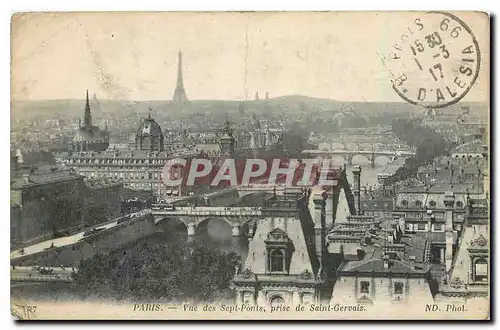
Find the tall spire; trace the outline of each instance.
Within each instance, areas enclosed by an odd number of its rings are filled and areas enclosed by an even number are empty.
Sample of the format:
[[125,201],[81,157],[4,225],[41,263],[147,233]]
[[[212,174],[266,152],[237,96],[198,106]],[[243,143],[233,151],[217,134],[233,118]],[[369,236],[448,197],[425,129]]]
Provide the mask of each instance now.
[[173,98],[173,101],[177,103],[186,103],[187,101],[187,97],[184,88],[183,84],[182,69],[182,54],[180,50],[178,53],[178,67],[177,82],[176,87]]
[[182,54],[180,50],[178,53],[178,69],[177,82],[177,86],[175,87],[183,89],[183,85],[182,70]]
[[88,89],[86,92],[86,101],[84,117],[84,128],[86,129],[90,129],[92,125],[92,122],[90,110],[89,100]]

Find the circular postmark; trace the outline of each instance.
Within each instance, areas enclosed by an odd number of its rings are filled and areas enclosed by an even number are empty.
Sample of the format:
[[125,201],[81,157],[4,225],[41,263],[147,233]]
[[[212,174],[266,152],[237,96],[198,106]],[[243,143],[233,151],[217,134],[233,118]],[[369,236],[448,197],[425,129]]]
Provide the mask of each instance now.
[[480,69],[480,51],[478,43],[470,28],[460,19],[454,15],[443,12],[429,12],[420,15],[413,20],[396,43],[394,43],[389,54],[384,62],[392,77],[391,81],[394,89],[398,95],[409,103],[429,108],[440,108],[456,103],[466,95],[475,83]]

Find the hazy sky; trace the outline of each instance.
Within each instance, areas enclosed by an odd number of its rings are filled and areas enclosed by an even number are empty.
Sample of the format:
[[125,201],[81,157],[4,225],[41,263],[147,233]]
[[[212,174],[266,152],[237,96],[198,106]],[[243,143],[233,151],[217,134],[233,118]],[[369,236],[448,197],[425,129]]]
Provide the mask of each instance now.
[[[87,88],[101,99],[168,100],[172,98],[176,82],[178,49],[183,51],[184,86],[189,99],[221,99],[234,100],[253,99],[257,90],[261,96],[268,92],[270,97],[295,94],[351,101],[402,101],[391,88],[390,76],[384,68],[378,54],[387,53],[418,13],[352,13],[93,13],[27,14],[14,17],[12,24],[12,98],[17,99],[44,99],[83,98]],[[483,64],[478,80],[464,101],[488,101],[489,41],[487,20],[475,13],[457,13],[474,32],[480,44]]]

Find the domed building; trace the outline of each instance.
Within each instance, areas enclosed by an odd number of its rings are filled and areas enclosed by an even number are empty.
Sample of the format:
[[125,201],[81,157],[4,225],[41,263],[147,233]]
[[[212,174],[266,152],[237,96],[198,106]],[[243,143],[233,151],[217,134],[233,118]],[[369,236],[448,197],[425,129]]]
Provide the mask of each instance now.
[[101,130],[98,126],[94,126],[93,127],[88,94],[88,90],[86,96],[86,101],[83,126],[79,123],[78,129],[72,141],[69,146],[69,151],[93,151],[97,152],[104,151],[108,148],[109,144],[109,136],[107,128],[107,124],[104,130]]
[[164,151],[164,136],[162,130],[160,126],[151,116],[151,111],[147,117],[141,124],[136,132],[135,143],[135,147],[139,150],[160,151]]

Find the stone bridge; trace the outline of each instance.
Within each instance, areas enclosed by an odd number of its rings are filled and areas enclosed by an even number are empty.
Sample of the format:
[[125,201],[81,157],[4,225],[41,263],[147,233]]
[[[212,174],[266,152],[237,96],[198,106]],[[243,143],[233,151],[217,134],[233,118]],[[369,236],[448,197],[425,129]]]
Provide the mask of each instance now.
[[262,214],[260,208],[252,207],[176,207],[175,210],[160,209],[161,205],[155,203],[152,207],[151,215],[154,217],[154,223],[156,224],[162,221],[168,221],[173,218],[174,218],[180,221],[186,226],[187,230],[188,236],[192,236],[196,235],[197,228],[211,219],[217,218],[222,220],[232,227],[232,236],[237,237],[241,235],[241,228],[250,221],[261,218]]
[[341,149],[337,150],[305,150],[301,152],[306,155],[317,156],[341,156],[347,161],[348,165],[352,165],[352,160],[354,156],[360,155],[364,156],[369,160],[372,167],[376,166],[375,165],[375,159],[382,156],[390,158],[391,161],[393,161],[397,158],[402,157],[410,157],[415,155],[415,152],[406,150],[399,150],[395,151],[385,150],[345,150]]

